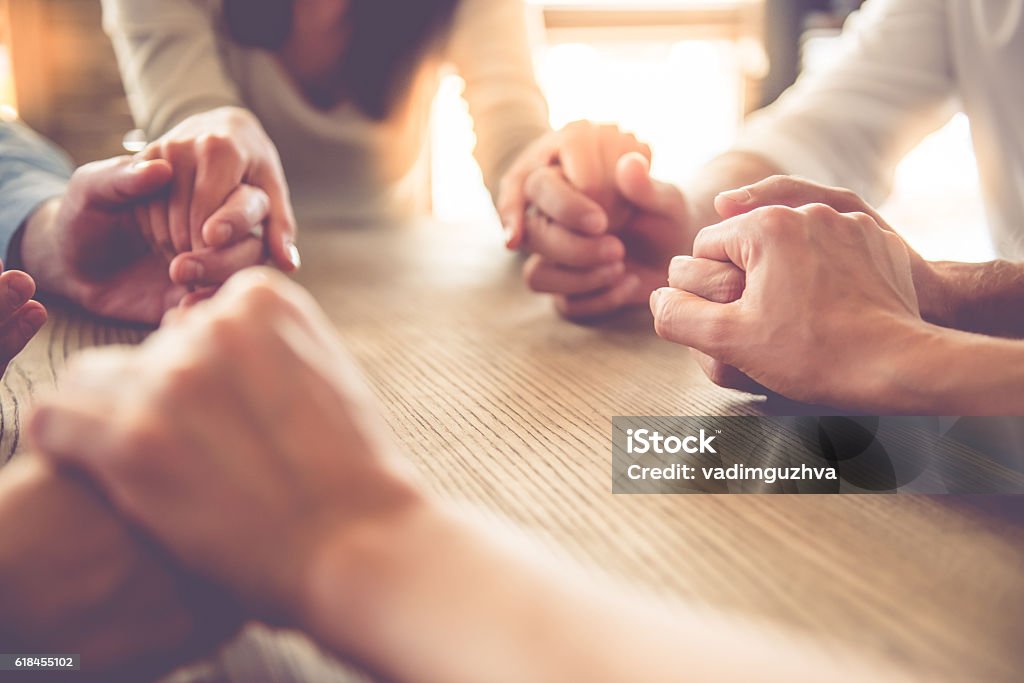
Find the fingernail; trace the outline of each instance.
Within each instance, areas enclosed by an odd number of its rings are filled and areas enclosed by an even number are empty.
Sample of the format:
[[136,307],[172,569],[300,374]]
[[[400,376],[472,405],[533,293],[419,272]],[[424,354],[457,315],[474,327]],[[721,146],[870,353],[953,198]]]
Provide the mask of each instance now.
[[718,196],[738,204],[745,204],[751,200],[752,196],[749,190],[745,188],[740,188],[731,190],[720,193]]
[[143,171],[152,166],[155,162],[155,160],[137,160],[132,162],[131,166],[132,170],[139,171]]
[[656,289],[652,291],[650,299],[650,306],[653,311],[656,307],[661,294],[661,289]]
[[670,267],[678,263],[682,264],[690,262],[694,260],[694,257],[690,255],[677,255],[671,260]]
[[288,260],[296,271],[300,268],[302,263],[300,253],[294,242],[289,242],[286,247]]
[[593,212],[585,215],[581,221],[581,225],[586,231],[595,233],[604,231],[607,226],[606,216],[602,213]]
[[229,241],[233,233],[233,228],[231,224],[226,222],[222,222],[215,226],[214,231],[214,237],[219,245]]

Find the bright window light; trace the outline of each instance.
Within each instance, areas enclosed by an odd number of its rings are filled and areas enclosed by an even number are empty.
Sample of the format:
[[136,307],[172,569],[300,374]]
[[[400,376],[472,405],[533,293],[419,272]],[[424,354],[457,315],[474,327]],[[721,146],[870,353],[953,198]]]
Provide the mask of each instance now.
[[[726,148],[737,132],[741,109],[741,81],[736,44],[724,41],[683,41],[609,42],[567,43],[538,48],[535,57],[538,79],[550,105],[552,127],[559,128],[578,118],[617,123],[654,147],[654,172],[661,178],[680,182],[704,162]],[[494,220],[494,212],[471,155],[474,139],[466,106],[459,97],[464,84],[457,76],[446,77],[435,103],[433,137],[433,197],[435,214],[442,219],[455,221]]]
[[[558,127],[579,118],[618,123],[654,147],[654,172],[663,179],[681,182],[709,158],[726,148],[737,132],[742,108],[742,50],[737,42],[701,40],[670,41],[663,37],[639,42],[634,37],[615,40],[614,31],[598,40],[538,46],[535,56],[538,78],[550,104],[552,125]],[[892,196],[881,209],[886,217],[926,259],[980,261],[994,257],[982,208],[968,122],[962,114],[921,143],[898,167]],[[445,79],[436,102],[433,135],[433,194],[435,214],[451,221],[495,221],[494,211],[471,156],[474,139],[466,107],[460,98],[463,83],[455,75]],[[835,41],[826,37],[807,46],[807,68],[820,68],[833,54]],[[531,0],[532,5],[636,6],[619,0]],[[679,6],[736,5],[738,0],[645,0],[644,5]]]

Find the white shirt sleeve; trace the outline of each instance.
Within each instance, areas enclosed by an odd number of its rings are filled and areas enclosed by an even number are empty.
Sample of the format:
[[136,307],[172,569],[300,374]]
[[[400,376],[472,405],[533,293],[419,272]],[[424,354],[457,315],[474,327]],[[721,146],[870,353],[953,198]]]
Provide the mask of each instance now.
[[447,54],[466,84],[464,96],[468,104],[477,140],[474,154],[483,174],[485,183],[495,197],[503,173],[525,146],[549,130],[547,104],[534,76],[525,4],[522,0],[461,0]]
[[113,43],[135,121],[152,139],[161,135],[188,116],[222,106],[242,104],[238,90],[226,71],[219,51],[215,26],[220,4],[218,0],[102,0],[104,26]]
[[752,116],[733,149],[759,154],[790,174],[800,175],[822,183],[852,189],[874,204],[882,201],[890,189],[895,165],[919,140],[948,119],[954,88],[946,0],[871,0],[847,23],[840,54],[830,66],[804,76],[774,104]]

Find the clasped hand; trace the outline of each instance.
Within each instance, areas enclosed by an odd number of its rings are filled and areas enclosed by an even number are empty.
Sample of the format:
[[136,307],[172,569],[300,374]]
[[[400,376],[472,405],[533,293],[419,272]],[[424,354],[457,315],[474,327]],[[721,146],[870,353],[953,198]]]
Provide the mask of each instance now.
[[95,314],[116,319],[156,324],[170,308],[207,297],[236,271],[270,261],[287,271],[300,265],[294,241],[295,228],[286,187],[274,147],[250,114],[234,110],[216,110],[186,120],[135,158],[123,157],[88,164],[75,171],[63,196],[44,205],[27,221],[21,244],[21,262],[42,291],[62,295]]
[[616,127],[579,121],[539,139],[524,152],[503,178],[498,204],[510,249],[523,249],[531,254],[524,266],[524,277],[530,289],[553,295],[557,310],[570,319],[587,319],[645,302],[653,289],[663,284],[670,257],[689,250],[685,226],[689,223],[683,194],[675,186],[653,180],[650,174],[651,148]]

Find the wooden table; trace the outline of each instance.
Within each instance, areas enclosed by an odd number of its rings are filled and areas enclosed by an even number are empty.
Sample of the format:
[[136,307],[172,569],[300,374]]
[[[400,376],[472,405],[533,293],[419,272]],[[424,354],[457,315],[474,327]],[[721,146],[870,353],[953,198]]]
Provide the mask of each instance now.
[[[1024,608],[1024,527],[1019,503],[1002,500],[1010,514],[992,514],[985,505],[951,497],[879,496],[613,496],[610,492],[610,419],[612,415],[760,414],[761,400],[709,385],[683,349],[655,338],[647,314],[639,310],[598,326],[578,326],[558,319],[547,300],[526,292],[519,279],[517,258],[502,251],[496,229],[427,224],[414,227],[350,231],[305,229],[302,241],[305,265],[299,279],[315,293],[376,388],[390,424],[429,486],[444,496],[470,501],[522,524],[590,566],[674,598],[765,619],[812,634],[828,648],[841,644],[902,661],[926,681],[1020,681],[1024,663],[1021,639]],[[3,382],[0,447],[5,457],[20,448],[18,423],[31,396],[58,383],[68,353],[93,344],[136,342],[144,335],[140,330],[102,324],[75,313],[56,310],[46,328],[9,370]],[[254,628],[205,665],[176,677],[185,680],[323,680],[342,671],[301,638]]]

